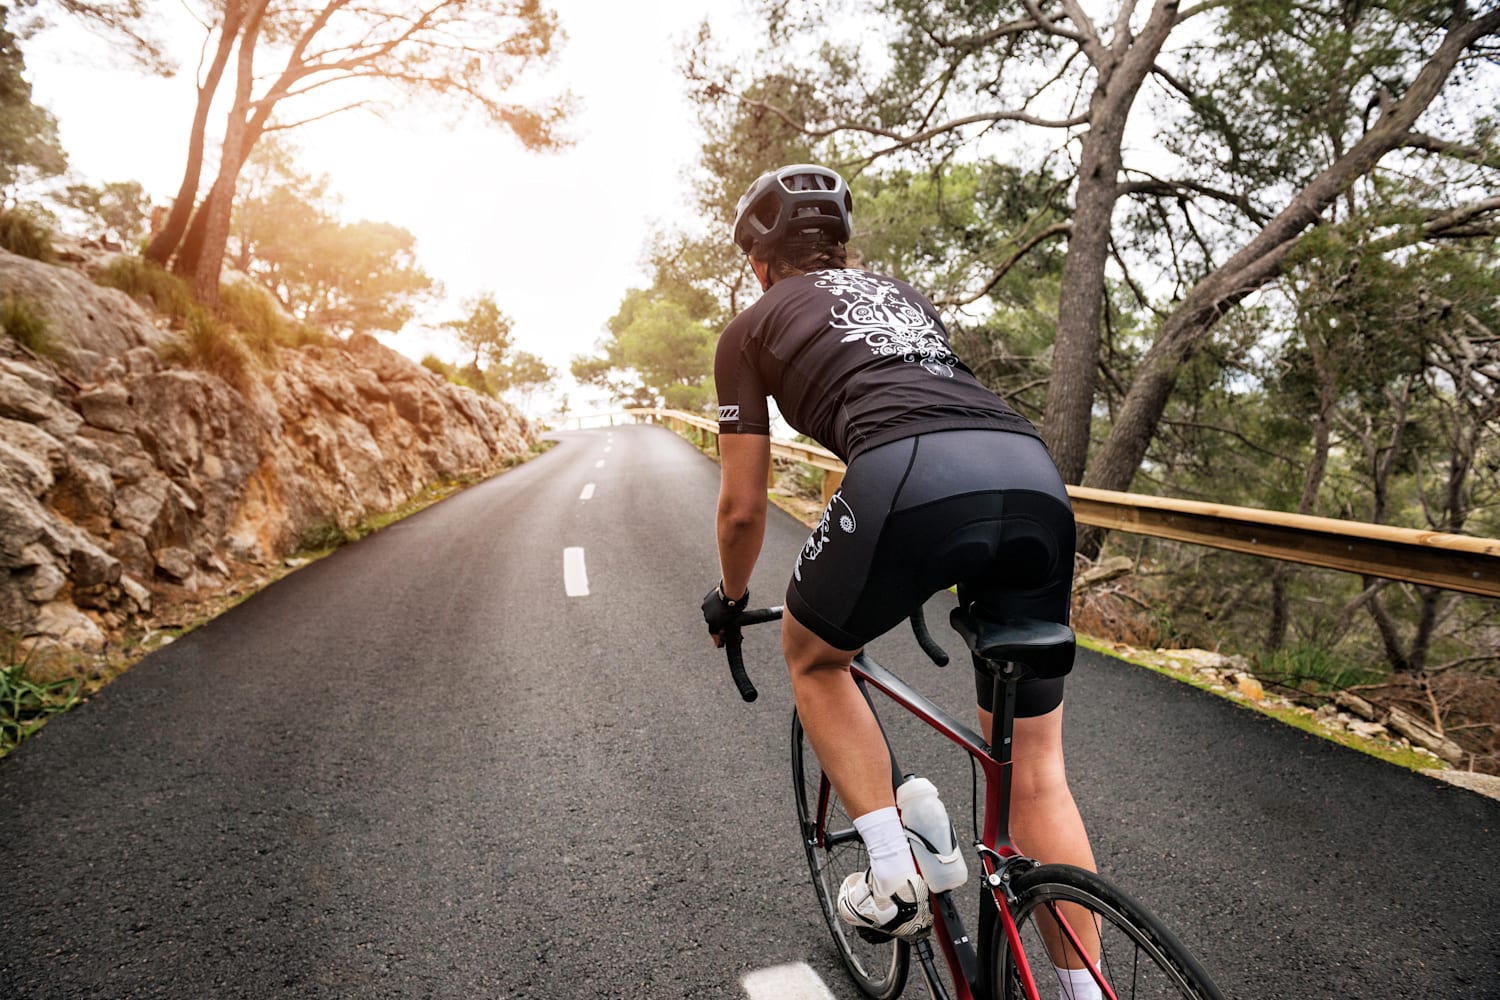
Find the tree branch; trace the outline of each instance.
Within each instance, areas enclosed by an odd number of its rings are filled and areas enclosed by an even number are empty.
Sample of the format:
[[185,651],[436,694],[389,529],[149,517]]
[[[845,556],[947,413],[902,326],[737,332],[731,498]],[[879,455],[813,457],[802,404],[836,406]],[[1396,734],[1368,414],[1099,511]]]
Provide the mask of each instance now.
[[[839,122],[824,128],[814,128],[799,120],[784,109],[767,101],[737,96],[737,100],[749,107],[759,109],[777,117],[790,127],[813,138],[825,138],[841,131],[850,131],[887,138],[897,144],[893,149],[919,144],[937,136],[973,124],[985,122],[1015,121],[1047,128],[1070,128],[1088,123],[1088,115],[1082,115],[1059,121],[1042,119],[1024,112],[998,112],[977,114],[956,119],[907,135],[888,129],[851,122]],[[888,149],[872,154],[872,158],[893,150]]]
[[1409,132],[1402,145],[1407,148],[1419,149],[1463,160],[1487,167],[1500,167],[1500,155],[1481,147],[1464,144],[1417,132]]
[[1029,239],[1006,260],[980,291],[966,298],[955,300],[944,300],[942,304],[954,307],[960,307],[970,304],[987,295],[1024,256],[1037,246],[1051,237],[1070,233],[1072,228],[1070,222],[1058,222],[1050,225]]
[[1271,217],[1254,207],[1250,202],[1248,196],[1220,190],[1198,182],[1188,181],[1164,180],[1148,176],[1149,180],[1124,182],[1116,188],[1120,196],[1129,196],[1137,194],[1147,194],[1160,197],[1180,197],[1185,192],[1203,195],[1237,208],[1253,221],[1264,225]]

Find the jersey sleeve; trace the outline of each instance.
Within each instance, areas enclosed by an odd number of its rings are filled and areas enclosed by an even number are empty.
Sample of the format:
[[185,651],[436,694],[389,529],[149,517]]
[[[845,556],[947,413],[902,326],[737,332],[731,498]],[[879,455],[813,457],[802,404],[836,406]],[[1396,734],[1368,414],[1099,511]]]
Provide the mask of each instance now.
[[718,402],[719,433],[724,434],[749,434],[770,435],[770,422],[766,391],[761,377],[756,367],[753,346],[746,342],[751,327],[743,313],[728,325],[719,340],[715,354],[714,373]]

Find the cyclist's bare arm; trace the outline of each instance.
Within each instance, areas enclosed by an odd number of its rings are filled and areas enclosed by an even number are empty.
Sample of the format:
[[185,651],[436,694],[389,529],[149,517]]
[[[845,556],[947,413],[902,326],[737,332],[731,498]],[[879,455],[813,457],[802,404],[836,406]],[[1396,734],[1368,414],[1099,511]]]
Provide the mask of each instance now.
[[754,434],[724,434],[719,437],[721,465],[721,484],[716,521],[723,589],[727,596],[736,597],[745,593],[763,541],[767,510],[767,482],[770,466],[770,436]]

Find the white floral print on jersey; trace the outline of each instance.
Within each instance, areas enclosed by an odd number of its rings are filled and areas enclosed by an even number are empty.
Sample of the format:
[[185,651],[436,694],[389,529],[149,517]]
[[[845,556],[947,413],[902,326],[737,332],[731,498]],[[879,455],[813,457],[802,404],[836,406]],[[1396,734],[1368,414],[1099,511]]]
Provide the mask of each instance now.
[[817,272],[816,287],[828,290],[841,299],[831,310],[831,326],[845,332],[841,342],[862,341],[874,354],[899,356],[905,362],[918,364],[932,375],[952,377],[958,360],[941,335],[935,320],[901,293],[894,283],[867,272],[853,269],[832,269]]

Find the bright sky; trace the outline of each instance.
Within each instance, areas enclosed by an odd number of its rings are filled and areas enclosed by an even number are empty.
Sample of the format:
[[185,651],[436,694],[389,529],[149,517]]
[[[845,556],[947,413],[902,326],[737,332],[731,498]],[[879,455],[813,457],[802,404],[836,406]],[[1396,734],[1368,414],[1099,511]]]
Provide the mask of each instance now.
[[[683,173],[695,160],[699,141],[696,120],[678,69],[680,44],[708,16],[721,39],[754,31],[737,0],[646,5],[608,0],[548,0],[569,36],[543,84],[573,91],[580,107],[569,129],[578,142],[562,154],[531,154],[501,132],[472,126],[452,131],[409,114],[388,123],[357,111],[289,133],[303,149],[302,169],[331,176],[348,218],[392,222],[416,234],[420,264],[447,288],[448,301],[429,321],[459,317],[463,300],[488,291],[516,322],[516,343],[565,373],[571,356],[591,351],[626,290],[648,280],[640,261],[647,236],[658,223],[673,220],[695,200],[684,188]],[[73,172],[89,182],[139,180],[160,203],[172,198],[181,179],[195,94],[193,75],[203,31],[187,21],[177,55],[184,70],[172,79],[153,79],[113,58],[104,42],[76,30],[51,29],[23,43],[34,100],[56,115]],[[429,352],[455,361],[458,349],[447,334],[426,334],[414,324],[385,342],[416,359]],[[217,108],[209,128],[222,128]],[[574,412],[585,404],[575,390]]]

